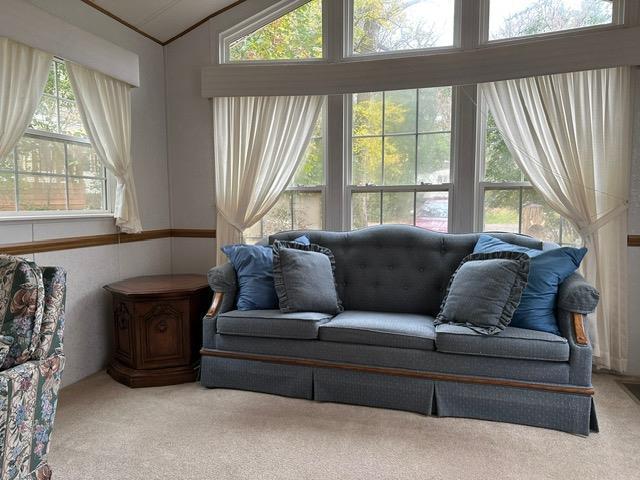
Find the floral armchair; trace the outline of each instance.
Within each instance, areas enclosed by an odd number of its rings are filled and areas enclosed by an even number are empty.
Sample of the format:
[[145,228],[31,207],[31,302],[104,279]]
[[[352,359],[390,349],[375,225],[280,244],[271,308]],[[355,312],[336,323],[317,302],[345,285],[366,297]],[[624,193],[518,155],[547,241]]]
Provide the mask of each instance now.
[[47,463],[47,456],[65,359],[62,349],[66,284],[66,275],[63,269],[55,267],[40,268],[33,263],[20,258],[0,255],[0,480],[21,480],[32,479],[43,480],[51,478],[51,471]]

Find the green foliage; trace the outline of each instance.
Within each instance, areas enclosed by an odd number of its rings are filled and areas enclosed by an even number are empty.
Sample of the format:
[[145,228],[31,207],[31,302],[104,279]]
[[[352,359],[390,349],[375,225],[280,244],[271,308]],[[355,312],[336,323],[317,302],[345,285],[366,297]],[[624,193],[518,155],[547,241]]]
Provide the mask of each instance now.
[[229,59],[233,61],[306,59],[315,58],[322,58],[322,0],[312,0],[307,3],[286,14],[248,35],[234,42],[229,49]]

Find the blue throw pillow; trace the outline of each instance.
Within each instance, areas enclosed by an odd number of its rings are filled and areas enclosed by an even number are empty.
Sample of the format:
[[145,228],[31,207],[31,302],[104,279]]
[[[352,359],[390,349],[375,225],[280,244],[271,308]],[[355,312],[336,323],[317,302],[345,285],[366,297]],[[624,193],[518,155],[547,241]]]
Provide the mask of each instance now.
[[538,250],[507,243],[489,235],[481,235],[474,249],[474,253],[490,253],[504,251],[525,253],[531,258],[528,281],[519,305],[510,323],[514,327],[536,330],[560,335],[555,316],[556,302],[559,285],[578,269],[583,258],[587,252],[586,248],[561,247],[549,250]]
[[[257,310],[278,309],[279,305],[273,277],[273,251],[271,246],[237,244],[222,247],[222,251],[228,257],[236,272],[239,285],[236,309],[241,310]],[[301,236],[293,241],[307,245],[311,242],[306,236]]]

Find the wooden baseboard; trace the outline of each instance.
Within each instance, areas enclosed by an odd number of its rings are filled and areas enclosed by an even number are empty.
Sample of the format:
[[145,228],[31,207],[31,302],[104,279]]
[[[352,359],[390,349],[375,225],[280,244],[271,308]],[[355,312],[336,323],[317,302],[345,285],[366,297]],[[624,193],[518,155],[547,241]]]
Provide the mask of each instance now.
[[349,364],[320,360],[256,354],[207,349],[203,348],[200,352],[202,356],[207,356],[256,361],[288,365],[345,370],[369,373],[383,374],[393,376],[417,378],[440,381],[498,386],[577,395],[591,396],[595,393],[593,387],[586,387],[537,383],[516,380],[500,379],[487,377],[439,373],[387,367],[379,367],[356,364]]
[[640,247],[640,235],[628,235],[628,243],[627,243],[629,247]]
[[73,237],[58,239],[51,239],[28,242],[0,245],[0,253],[12,255],[22,255],[55,251],[101,246],[144,241],[156,239],[175,237],[186,238],[216,238],[216,231],[212,229],[160,229],[156,230],[150,230],[139,233],[131,234],[120,233]]

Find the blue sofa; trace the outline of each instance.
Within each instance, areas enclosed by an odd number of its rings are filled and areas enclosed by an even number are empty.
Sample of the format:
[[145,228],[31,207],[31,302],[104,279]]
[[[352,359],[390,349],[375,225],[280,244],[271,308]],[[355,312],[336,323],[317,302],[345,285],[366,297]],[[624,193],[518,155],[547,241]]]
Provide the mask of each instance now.
[[[200,382],[205,387],[250,390],[301,398],[405,410],[427,415],[474,418],[538,426],[584,435],[598,430],[591,381],[592,349],[584,330],[584,316],[596,307],[599,294],[576,273],[561,285],[558,297],[557,318],[562,336],[531,330],[508,327],[498,335],[482,336],[465,327],[433,324],[451,276],[463,258],[472,252],[480,234],[442,234],[410,226],[383,225],[350,232],[304,231],[284,232],[271,236],[268,241],[293,239],[305,233],[312,242],[328,247],[336,257],[335,284],[346,311],[335,316],[311,312],[282,314],[279,310],[235,311],[236,275],[229,263],[212,269],[209,273],[210,284],[215,293],[213,305],[205,317]],[[531,248],[550,248],[534,238],[515,234],[495,233],[501,240]]]

